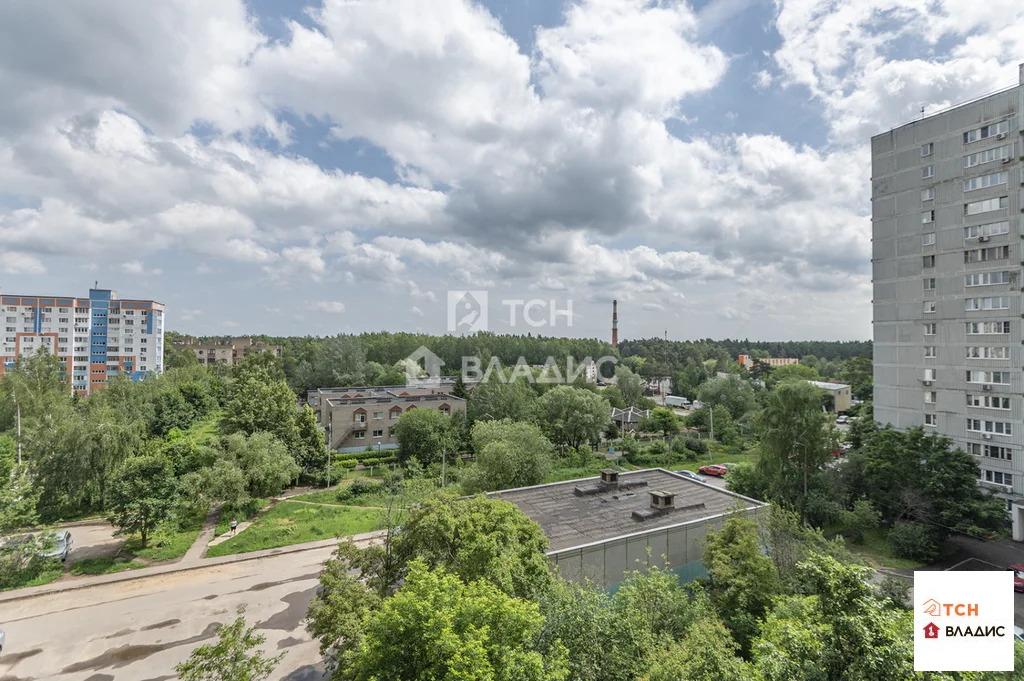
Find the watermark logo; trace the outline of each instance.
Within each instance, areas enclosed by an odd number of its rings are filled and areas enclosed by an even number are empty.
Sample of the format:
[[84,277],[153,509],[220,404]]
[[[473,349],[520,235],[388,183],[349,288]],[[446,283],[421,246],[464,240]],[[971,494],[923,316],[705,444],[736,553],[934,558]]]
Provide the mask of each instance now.
[[[551,299],[502,298],[500,302],[501,306],[507,309],[507,321],[509,329],[526,327],[535,328],[564,326],[570,328],[573,324],[573,300],[561,302]],[[447,294],[447,331],[452,334],[467,335],[489,330],[488,317],[488,292],[484,290],[469,291],[463,290],[449,290]]]
[[404,368],[407,386],[416,386],[436,388],[440,386],[441,380],[441,367],[446,363],[426,346],[421,346],[402,361]]
[[449,290],[447,294],[447,331],[454,334],[471,335],[477,332],[488,330],[488,291],[455,291]]
[[[493,380],[502,383],[509,383],[521,380],[528,383],[555,384],[571,384],[581,380],[594,384],[604,376],[611,376],[619,358],[612,356],[603,356],[596,360],[588,356],[578,362],[574,356],[567,356],[560,362],[550,355],[542,366],[528,363],[521,355],[514,364],[505,367],[497,357],[491,357],[486,364],[479,356],[462,356],[461,361],[461,378],[465,384],[485,383]],[[442,368],[446,363],[426,346],[422,346],[402,360],[407,386],[437,388],[444,384],[454,384],[456,376],[442,377]]]
[[[914,576],[915,606],[915,634],[914,671],[1012,671],[1014,666],[1013,635],[1013,591],[1013,574],[1005,571],[917,571]],[[941,639],[941,645],[934,643]]]

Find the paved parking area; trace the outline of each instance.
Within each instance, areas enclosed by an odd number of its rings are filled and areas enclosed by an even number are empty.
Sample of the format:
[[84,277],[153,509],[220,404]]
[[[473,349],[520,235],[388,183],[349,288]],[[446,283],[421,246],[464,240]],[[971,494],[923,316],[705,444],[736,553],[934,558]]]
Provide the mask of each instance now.
[[116,554],[124,542],[123,537],[115,536],[115,528],[105,521],[96,521],[67,527],[72,536],[72,550],[69,557],[71,562],[104,556],[110,556]]

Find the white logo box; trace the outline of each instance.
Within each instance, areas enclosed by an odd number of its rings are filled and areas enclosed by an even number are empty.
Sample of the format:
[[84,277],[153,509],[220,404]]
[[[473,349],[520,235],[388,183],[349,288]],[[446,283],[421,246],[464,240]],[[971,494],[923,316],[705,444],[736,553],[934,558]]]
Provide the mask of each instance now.
[[[1009,571],[979,571],[961,572],[939,571],[914,571],[914,671],[1014,671],[1014,594],[1013,573]],[[928,633],[937,634],[935,638],[929,638]]]

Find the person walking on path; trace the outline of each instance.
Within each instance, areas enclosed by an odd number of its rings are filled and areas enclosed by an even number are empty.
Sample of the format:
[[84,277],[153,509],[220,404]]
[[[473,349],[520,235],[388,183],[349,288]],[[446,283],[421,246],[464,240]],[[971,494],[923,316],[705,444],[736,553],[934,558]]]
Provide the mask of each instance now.
[[233,519],[230,524],[230,530],[232,535],[234,535],[236,531],[237,525],[237,520]]

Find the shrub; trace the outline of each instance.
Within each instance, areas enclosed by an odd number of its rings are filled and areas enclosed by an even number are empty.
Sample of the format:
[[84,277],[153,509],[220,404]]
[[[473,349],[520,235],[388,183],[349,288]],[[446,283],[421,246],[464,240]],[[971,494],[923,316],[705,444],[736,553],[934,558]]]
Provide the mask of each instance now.
[[862,544],[866,533],[879,527],[881,522],[881,513],[877,511],[868,499],[860,499],[855,502],[853,510],[849,511],[844,510],[839,513],[839,521],[851,531],[851,538],[855,544]]
[[932,535],[925,526],[919,523],[907,522],[900,522],[895,525],[889,533],[889,537],[894,553],[900,557],[926,563],[933,561],[938,556],[938,547]]
[[909,583],[902,578],[886,575],[877,587],[877,592],[880,598],[885,599],[891,602],[893,607],[899,609],[908,610],[912,604],[911,593],[911,587]]
[[662,440],[656,440],[651,442],[647,446],[647,454],[651,456],[660,457],[664,457],[669,450],[668,445]]
[[687,450],[694,453],[693,459],[696,459],[698,455],[705,455],[709,452],[707,443],[697,438],[687,438],[684,444]]
[[358,478],[349,485],[339,488],[336,494],[338,501],[347,501],[358,497],[371,495],[379,493],[383,491],[384,487],[383,483],[365,479],[366,478]]

